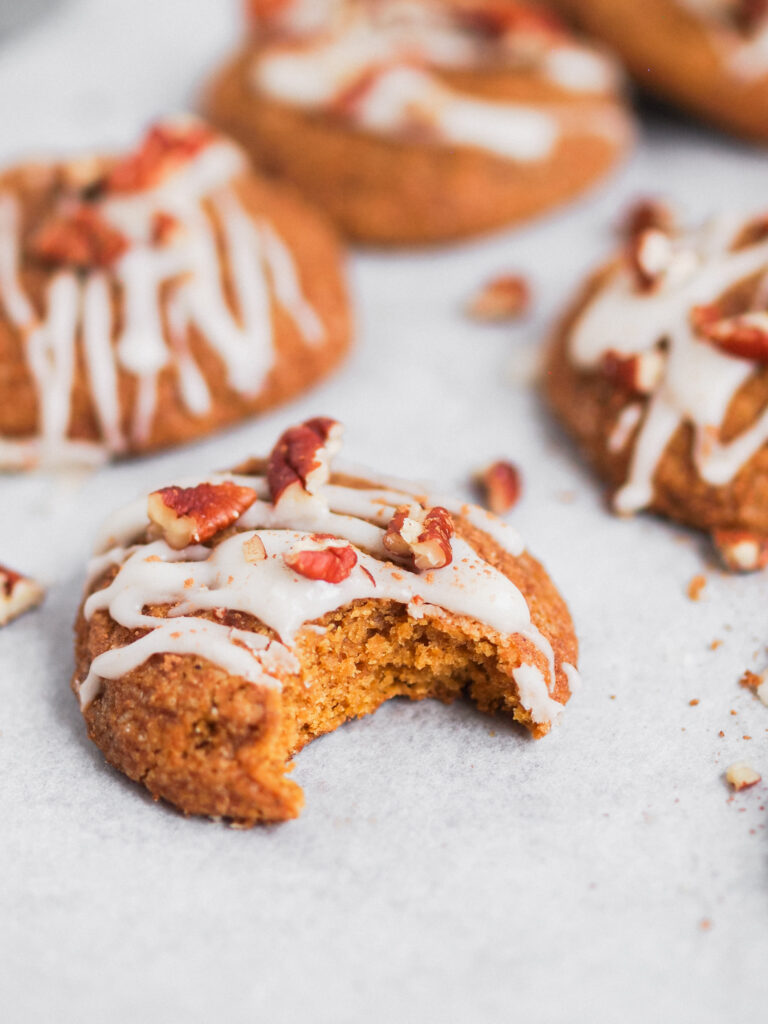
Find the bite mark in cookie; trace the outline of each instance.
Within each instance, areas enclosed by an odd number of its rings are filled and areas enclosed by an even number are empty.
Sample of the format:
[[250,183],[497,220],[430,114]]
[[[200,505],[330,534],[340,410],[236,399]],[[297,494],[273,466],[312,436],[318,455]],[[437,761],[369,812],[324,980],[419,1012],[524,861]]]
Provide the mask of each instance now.
[[[140,501],[110,525],[105,550],[95,557],[78,627],[78,669],[73,683],[93,738],[113,763],[186,811],[224,815],[248,824],[294,816],[300,805],[300,790],[285,777],[286,762],[304,743],[396,695],[452,700],[467,692],[484,710],[506,710],[536,736],[545,735],[576,685],[576,643],[567,609],[543,570],[525,551],[513,529],[477,507],[429,499],[416,493],[347,476],[327,464],[327,474],[313,480],[311,494],[288,487],[274,495],[269,470],[291,450],[291,441],[322,422],[338,447],[340,427],[333,420],[313,420],[284,432],[268,460],[255,460],[237,472],[172,489],[184,495],[229,486],[258,495],[239,514],[226,516],[202,546],[193,536],[183,550],[156,536]],[[206,745],[196,742],[203,720]]]

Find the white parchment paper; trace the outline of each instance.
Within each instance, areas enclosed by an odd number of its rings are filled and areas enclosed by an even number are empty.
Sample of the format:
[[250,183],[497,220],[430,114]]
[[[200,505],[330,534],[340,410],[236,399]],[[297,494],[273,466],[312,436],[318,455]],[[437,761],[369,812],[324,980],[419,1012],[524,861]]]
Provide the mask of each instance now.
[[[80,478],[0,477],[0,559],[50,584],[45,608],[0,631],[0,1017],[6,1024],[181,1021],[441,1024],[524,1021],[540,1024],[766,1021],[768,1010],[766,783],[732,798],[722,775],[732,760],[747,759],[768,778],[768,709],[736,684],[743,669],[765,667],[768,632],[767,579],[724,577],[708,561],[706,545],[691,534],[646,517],[623,522],[606,514],[601,488],[580,465],[528,383],[537,348],[579,278],[610,246],[616,211],[627,198],[659,191],[680,202],[694,220],[724,203],[766,206],[768,166],[765,153],[656,113],[647,117],[641,143],[627,167],[607,188],[535,225],[475,244],[417,254],[356,254],[350,262],[359,326],[357,349],[337,377],[290,407],[206,443]],[[462,706],[396,703],[313,744],[298,757],[295,777],[306,791],[305,813],[293,824],[244,832],[181,817],[108,768],[89,742],[69,687],[72,624],[93,534],[108,511],[142,491],[267,450],[285,425],[320,412],[347,424],[346,457],[389,472],[433,479],[464,494],[470,472],[495,456],[512,457],[525,471],[525,495],[512,517],[570,602],[581,636],[584,686],[549,739],[532,743],[521,731]],[[129,142],[151,116],[194,103],[196,89],[237,37],[239,5],[221,0],[69,0],[48,21],[0,43],[0,157]],[[529,273],[537,294],[536,315],[513,328],[479,326],[462,317],[463,300],[489,275],[507,269]],[[686,598],[687,583],[702,570],[709,579],[700,603]]]

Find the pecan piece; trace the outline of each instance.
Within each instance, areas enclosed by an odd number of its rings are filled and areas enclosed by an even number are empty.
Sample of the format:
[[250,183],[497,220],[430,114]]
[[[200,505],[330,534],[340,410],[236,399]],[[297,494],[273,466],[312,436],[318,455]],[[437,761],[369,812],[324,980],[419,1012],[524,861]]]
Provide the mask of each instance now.
[[178,550],[194,543],[202,543],[234,523],[257,499],[257,493],[253,489],[227,481],[219,484],[202,483],[192,488],[167,487],[150,494],[148,501],[148,512],[150,520],[161,528],[163,537],[170,547]]
[[761,363],[768,363],[768,312],[754,312],[728,317],[721,317],[717,304],[693,307],[690,314],[691,323],[697,334],[720,349],[724,354]]
[[743,32],[748,34],[756,30],[768,16],[768,0],[735,0],[732,16],[738,28]]
[[623,356],[614,351],[607,352],[603,357],[601,367],[602,373],[613,383],[632,394],[650,394],[655,390],[662,378],[665,362],[665,355],[656,348],[631,356]]
[[[308,547],[305,542],[284,555],[284,561],[287,566],[300,575],[308,579],[337,584],[348,578],[357,563],[357,553],[348,543]],[[314,540],[309,544],[316,544]]]
[[732,571],[741,572],[749,572],[761,570],[768,566],[768,537],[759,535],[746,530],[734,529],[720,529],[713,532],[712,537],[713,543],[726,567]]
[[654,227],[644,229],[630,239],[627,253],[629,264],[634,275],[637,288],[642,291],[651,291],[657,286],[671,265],[674,253],[671,238],[666,232]]
[[475,476],[476,483],[484,496],[484,503],[490,511],[497,515],[505,515],[519,500],[522,488],[521,475],[517,467],[511,462],[500,460],[493,463]]
[[152,188],[179,169],[215,140],[217,134],[204,123],[192,121],[154,125],[147,133],[136,150],[117,162],[109,171],[105,179],[105,187],[108,192],[117,193],[139,192]]
[[43,587],[31,578],[22,575],[0,564],[0,626],[4,625],[42,603],[46,592]]
[[634,239],[649,229],[656,229],[668,235],[672,234],[676,227],[676,220],[671,208],[661,201],[653,198],[642,198],[633,203],[624,213],[620,229],[621,235],[628,240]]
[[278,440],[268,460],[267,477],[273,502],[277,503],[288,490],[294,495],[311,494],[330,479],[330,461],[339,448],[343,428],[337,421],[326,417],[316,417],[285,431]]
[[467,314],[474,319],[491,322],[495,322],[519,318],[529,310],[531,299],[531,291],[527,280],[522,275],[507,274],[495,277],[484,284],[467,305]]
[[761,775],[750,765],[746,762],[741,761],[731,764],[726,771],[726,780],[737,792],[755,785],[761,781]]
[[516,0],[453,0],[449,6],[452,14],[470,29],[490,36],[515,35],[529,35],[538,36],[546,40],[561,38],[564,33],[564,24],[554,13]]
[[254,534],[243,542],[243,553],[246,561],[252,564],[256,564],[261,561],[265,560],[267,556],[265,546],[258,534]]
[[33,236],[30,242],[30,253],[43,262],[85,269],[97,267],[103,268],[112,265],[129,248],[129,242],[119,231],[103,219],[96,207],[85,205],[76,205],[69,210],[65,210],[49,219]]
[[388,525],[383,540],[384,547],[391,553],[401,559],[412,559],[417,572],[446,567],[452,560],[451,539],[455,531],[453,521],[449,513],[445,508],[438,506],[425,511],[417,506],[399,506]]

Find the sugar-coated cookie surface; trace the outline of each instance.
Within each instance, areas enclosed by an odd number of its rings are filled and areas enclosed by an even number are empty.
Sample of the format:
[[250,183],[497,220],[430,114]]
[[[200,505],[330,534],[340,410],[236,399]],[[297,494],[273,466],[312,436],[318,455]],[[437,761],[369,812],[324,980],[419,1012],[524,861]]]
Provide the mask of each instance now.
[[292,756],[313,738],[372,711],[391,696],[452,700],[467,694],[482,710],[508,712],[536,737],[547,733],[577,684],[577,644],[567,607],[541,565],[528,554],[514,529],[479,507],[428,497],[399,482],[367,480],[331,468],[342,430],[334,420],[316,418],[284,432],[268,460],[253,460],[232,472],[162,489],[124,509],[108,523],[90,568],[86,595],[77,624],[77,665],[73,683],[91,736],[112,764],[186,812],[221,816],[246,825],[295,817],[302,804],[302,791],[286,774]]
[[728,565],[736,570],[763,567],[768,554],[768,217],[719,216],[698,231],[678,231],[662,216],[654,225],[649,207],[645,227],[638,220],[619,257],[592,278],[558,330],[547,361],[546,388],[550,403],[604,476],[615,486],[614,508],[623,515],[649,508],[712,533]]
[[340,360],[349,342],[348,307],[338,245],[332,228],[300,199],[254,174],[241,148],[197,119],[177,118],[154,125],[134,151],[120,157],[91,157],[59,163],[24,165],[0,174],[0,469],[79,461],[93,462],[190,440],[257,412],[306,389]]
[[642,0],[552,0],[553,6],[574,16],[579,25],[615,49],[641,85],[730,131],[768,142],[768,120],[765,115],[768,104],[768,6],[761,0]]
[[605,55],[571,37],[550,12],[539,6],[510,0],[326,0],[288,0],[277,4],[256,0],[251,4],[253,39],[210,85],[205,102],[208,115],[239,140],[261,166],[296,183],[332,216],[348,236],[380,244],[420,243],[461,237],[525,218],[574,196],[606,173],[626,149],[632,135],[615,67]]

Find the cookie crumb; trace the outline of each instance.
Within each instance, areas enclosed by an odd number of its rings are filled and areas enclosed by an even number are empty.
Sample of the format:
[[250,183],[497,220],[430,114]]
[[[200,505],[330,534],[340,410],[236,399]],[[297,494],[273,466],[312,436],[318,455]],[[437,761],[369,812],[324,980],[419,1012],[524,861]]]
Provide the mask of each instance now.
[[473,319],[488,322],[499,322],[521,318],[529,310],[531,301],[531,291],[527,278],[518,274],[502,274],[491,279],[482,286],[469,301],[466,308],[467,315]]
[[702,574],[697,574],[689,583],[687,591],[688,596],[691,601],[700,601],[702,594],[707,582],[706,577]]
[[34,580],[4,566],[0,565],[0,626],[5,625],[43,602],[45,594],[44,588]]
[[768,671],[758,674],[750,670],[746,670],[741,677],[739,681],[742,686],[752,690],[758,698],[764,705],[768,706]]
[[749,764],[743,761],[734,763],[726,770],[726,781],[737,791],[739,791],[753,786],[761,781],[761,775]]

